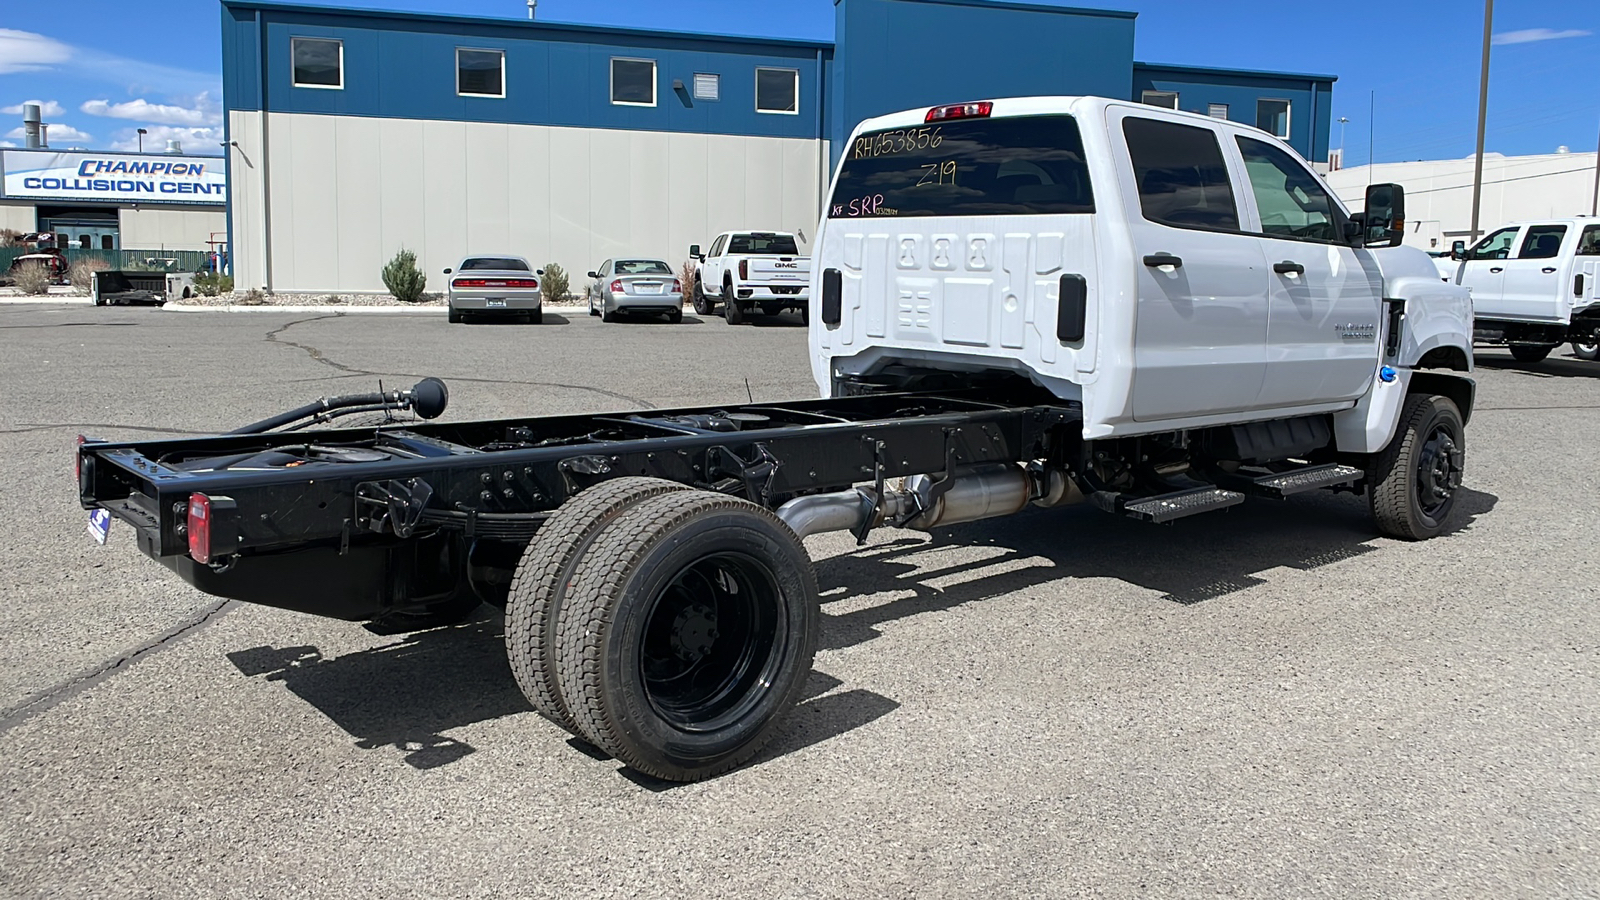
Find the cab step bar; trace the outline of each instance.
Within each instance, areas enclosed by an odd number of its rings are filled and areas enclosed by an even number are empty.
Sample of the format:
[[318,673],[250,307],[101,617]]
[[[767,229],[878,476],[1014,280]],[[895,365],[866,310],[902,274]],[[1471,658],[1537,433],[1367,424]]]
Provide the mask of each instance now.
[[1257,477],[1235,475],[1218,478],[1218,484],[1231,490],[1254,496],[1279,499],[1324,488],[1352,485],[1364,476],[1362,470],[1351,466],[1339,464],[1326,464],[1307,467],[1286,472]]
[[1133,518],[1159,524],[1202,513],[1230,507],[1244,502],[1245,494],[1234,491],[1215,487],[1200,487],[1167,494],[1129,500],[1118,499],[1117,504],[1120,512]]

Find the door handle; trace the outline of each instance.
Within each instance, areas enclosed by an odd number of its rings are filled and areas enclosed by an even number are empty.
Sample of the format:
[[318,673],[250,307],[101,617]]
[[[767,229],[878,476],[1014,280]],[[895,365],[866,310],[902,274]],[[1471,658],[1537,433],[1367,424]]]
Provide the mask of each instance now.
[[1550,274],[1555,273],[1558,269],[1555,267],[1545,267],[1541,269],[1541,273]]
[[1490,273],[1499,273],[1503,271],[1503,267],[1492,267],[1489,269]]
[[1173,268],[1182,268],[1183,262],[1181,258],[1167,253],[1158,253],[1143,257],[1143,264],[1148,267],[1156,268],[1169,266]]
[[1297,263],[1292,261],[1283,261],[1273,264],[1273,271],[1278,274],[1286,274],[1303,275],[1305,270],[1303,265]]

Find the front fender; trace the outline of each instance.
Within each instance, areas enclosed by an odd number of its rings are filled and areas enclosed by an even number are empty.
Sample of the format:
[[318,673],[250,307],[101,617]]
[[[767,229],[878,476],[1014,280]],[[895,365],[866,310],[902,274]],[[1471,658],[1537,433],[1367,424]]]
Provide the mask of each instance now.
[[1386,295],[1390,300],[1404,300],[1404,317],[1393,365],[1404,368],[1415,368],[1427,362],[1427,367],[1442,366],[1470,372],[1473,366],[1471,341],[1473,324],[1473,313],[1470,292],[1464,287],[1443,282],[1434,277],[1406,276],[1386,280]]

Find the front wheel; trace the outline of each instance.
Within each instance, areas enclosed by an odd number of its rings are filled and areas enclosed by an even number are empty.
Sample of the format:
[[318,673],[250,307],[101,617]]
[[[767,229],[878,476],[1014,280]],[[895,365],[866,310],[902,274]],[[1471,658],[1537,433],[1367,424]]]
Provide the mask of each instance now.
[[1600,342],[1592,342],[1587,343],[1573,342],[1572,346],[1575,356],[1580,359],[1591,361],[1600,359]]
[[578,564],[557,623],[559,685],[574,720],[588,741],[639,772],[670,781],[695,781],[721,774],[747,762],[770,740],[782,718],[800,699],[815,654],[819,614],[817,587],[808,556],[796,535],[768,510],[746,501],[711,492],[681,490],[646,500],[628,509],[599,537]]
[[692,297],[692,306],[698,315],[707,316],[712,315],[715,303],[705,295],[701,282],[697,278],[693,286]]
[[1511,344],[1509,348],[1514,359],[1520,362],[1529,363],[1535,363],[1543,360],[1559,345]]
[[1376,526],[1384,535],[1409,540],[1424,540],[1441,534],[1458,499],[1464,473],[1465,445],[1464,425],[1458,408],[1452,400],[1438,395],[1413,394],[1406,398],[1395,434],[1387,447],[1372,457],[1366,475],[1369,504]]

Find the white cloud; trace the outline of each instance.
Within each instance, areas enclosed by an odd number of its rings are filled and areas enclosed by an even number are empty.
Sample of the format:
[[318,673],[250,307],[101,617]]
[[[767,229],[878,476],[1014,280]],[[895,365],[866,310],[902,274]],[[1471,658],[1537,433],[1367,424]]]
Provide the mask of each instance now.
[[0,28],[0,75],[21,72],[37,71],[68,60],[73,52],[68,45],[36,33]]
[[[69,125],[56,123],[49,125],[47,136],[52,145],[73,142],[86,142],[92,140],[92,136]],[[6,134],[7,137],[20,139],[25,137],[24,129],[19,127]]]
[[11,141],[0,141],[0,148],[14,148],[18,146],[18,145]]
[[215,102],[211,101],[208,92],[203,92],[194,98],[194,106],[173,105],[152,103],[142,98],[120,103],[114,103],[101,99],[87,101],[80,106],[80,110],[86,114],[166,125],[192,127],[221,124],[221,114]]
[[[217,155],[223,134],[222,127],[188,127],[156,125],[147,129],[147,134],[143,136],[143,147],[146,152],[159,152],[164,150],[168,140],[182,141],[184,153],[203,155]],[[108,149],[123,151],[137,151],[140,146],[139,137],[134,129],[120,130]]]
[[42,116],[47,120],[65,115],[65,109],[55,100],[44,101],[40,100],[28,100],[15,105],[0,108],[0,114],[13,115],[21,115],[26,104],[35,104],[40,105]]
[[1577,29],[1557,30],[1546,28],[1535,28],[1493,34],[1492,42],[1497,45],[1517,44],[1589,36],[1591,31]]

